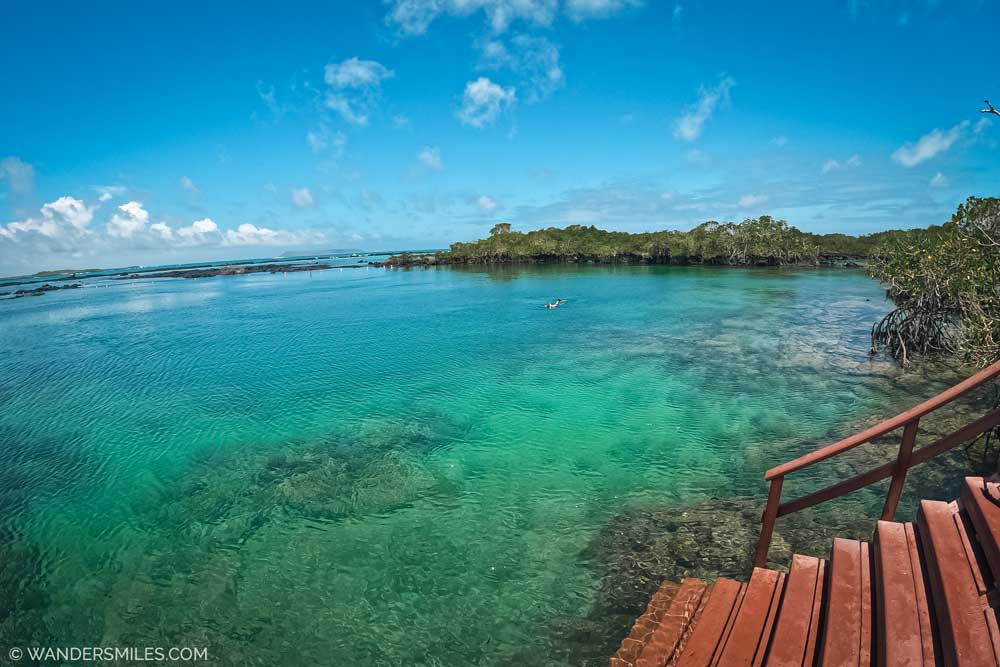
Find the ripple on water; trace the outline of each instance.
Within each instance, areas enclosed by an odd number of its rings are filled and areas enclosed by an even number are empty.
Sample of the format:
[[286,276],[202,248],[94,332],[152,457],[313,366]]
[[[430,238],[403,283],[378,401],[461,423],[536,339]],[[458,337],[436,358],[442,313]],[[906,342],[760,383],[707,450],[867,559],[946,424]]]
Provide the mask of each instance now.
[[[867,330],[884,307],[879,286],[852,272],[764,272],[646,267],[582,270],[521,267],[507,271],[339,271],[196,281],[149,281],[4,303],[0,333],[0,507],[0,557],[0,636],[9,644],[207,646],[222,664],[534,664],[542,654],[553,664],[603,663],[609,639],[634,608],[607,590],[630,544],[613,540],[624,519],[718,498],[739,499],[733,513],[759,513],[763,469],[844,433],[866,414],[887,414],[931,393],[931,372],[900,373],[867,357]],[[801,480],[804,491],[875,459],[860,459]],[[557,294],[570,300],[565,308],[548,312],[538,305]],[[862,511],[873,501],[865,495],[847,509]]]

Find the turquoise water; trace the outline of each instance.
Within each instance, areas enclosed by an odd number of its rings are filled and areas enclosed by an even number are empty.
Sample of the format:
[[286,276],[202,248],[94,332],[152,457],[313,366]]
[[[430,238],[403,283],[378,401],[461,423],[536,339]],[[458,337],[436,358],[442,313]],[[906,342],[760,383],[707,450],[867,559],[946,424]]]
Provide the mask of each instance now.
[[[859,417],[907,405],[914,397],[888,393],[892,366],[867,357],[869,327],[887,308],[881,288],[859,272],[751,270],[671,267],[491,269],[487,270],[333,270],[316,273],[93,283],[87,288],[0,303],[0,598],[0,638],[6,645],[206,646],[216,664],[447,665],[566,664],[585,638],[555,630],[595,613],[598,569],[586,548],[597,532],[628,508],[690,503],[714,496],[763,495],[762,471],[848,429]],[[552,312],[539,307],[557,296],[569,302]]]

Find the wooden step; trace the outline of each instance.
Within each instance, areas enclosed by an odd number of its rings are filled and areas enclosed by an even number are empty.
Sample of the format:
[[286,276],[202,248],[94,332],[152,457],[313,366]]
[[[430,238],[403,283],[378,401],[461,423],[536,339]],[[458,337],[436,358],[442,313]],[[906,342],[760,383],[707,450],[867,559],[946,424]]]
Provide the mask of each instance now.
[[926,562],[944,661],[948,665],[1000,665],[1000,636],[994,611],[990,608],[986,598],[986,587],[956,504],[937,501],[922,500],[918,514],[919,539]]
[[743,597],[746,587],[745,585],[730,579],[720,578],[716,582],[706,603],[701,617],[680,654],[680,658],[674,664],[678,667],[708,667],[719,652],[723,637]]
[[698,617],[697,613],[710,588],[706,582],[694,579],[685,579],[664,604],[669,591],[665,592],[655,609],[649,609],[636,622],[629,637],[624,640],[616,656],[611,661],[611,667],[662,667],[672,658],[687,633],[691,630]]
[[875,565],[873,581],[876,594],[876,625],[878,637],[878,665],[935,665],[935,651],[922,565],[913,525],[879,520],[875,535]]
[[762,568],[754,568],[751,578],[724,635],[722,648],[712,662],[713,665],[733,666],[742,665],[755,667],[763,663],[784,587],[785,574],[775,571]]
[[822,559],[795,554],[792,561],[780,607],[773,637],[767,659],[767,667],[793,667],[812,666],[814,662],[822,605],[826,564]]
[[867,543],[835,537],[830,565],[830,584],[824,611],[825,625],[821,646],[820,664],[829,667],[864,667],[871,664],[872,624],[871,591],[869,547]]
[[666,580],[651,598],[643,614],[636,619],[629,634],[622,642],[619,649],[611,660],[611,667],[619,667],[631,666],[638,657],[648,641],[651,634],[659,625],[660,621],[680,588],[680,584]]
[[993,582],[1000,581],[1000,485],[993,482],[986,482],[982,477],[966,477],[961,488],[961,496],[962,505],[974,529],[976,539],[988,564]]

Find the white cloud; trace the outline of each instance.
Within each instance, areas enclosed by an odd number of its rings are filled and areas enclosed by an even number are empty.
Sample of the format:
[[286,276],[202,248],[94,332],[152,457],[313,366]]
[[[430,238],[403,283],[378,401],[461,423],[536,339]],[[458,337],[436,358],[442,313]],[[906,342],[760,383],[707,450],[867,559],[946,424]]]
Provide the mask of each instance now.
[[240,225],[236,230],[224,230],[210,218],[197,219],[188,226],[174,227],[163,221],[151,222],[151,215],[138,201],[130,201],[116,208],[105,227],[91,230],[96,206],[89,206],[82,200],[64,196],[42,206],[36,215],[23,220],[0,225],[0,267],[5,271],[14,269],[35,270],[48,267],[100,263],[112,264],[126,257],[144,260],[175,258],[174,252],[179,249],[253,245],[283,247],[322,243],[326,236],[320,231],[279,231],[247,224]]
[[859,167],[862,163],[861,155],[855,154],[843,161],[841,161],[834,159],[829,159],[822,165],[821,170],[823,173],[827,173]]
[[340,63],[331,63],[326,66],[324,72],[324,79],[327,84],[338,89],[363,89],[380,85],[383,80],[393,76],[394,72],[377,62],[370,60],[361,60],[355,56]]
[[334,133],[325,124],[321,124],[319,128],[314,130],[309,130],[306,135],[307,142],[314,153],[318,154],[323,153],[331,149],[331,153],[334,158],[339,158],[343,155],[347,141],[346,135],[342,132],[338,131]]
[[126,192],[126,188],[123,186],[116,185],[112,186],[97,186],[93,189],[100,194],[98,198],[100,202],[105,202],[113,198],[121,196]]
[[786,146],[788,141],[787,137],[784,135],[778,135],[771,139],[771,144],[779,148]]
[[519,77],[521,89],[527,90],[526,102],[533,103],[540,101],[565,85],[565,76],[561,66],[559,48],[546,38],[527,35],[516,35],[508,41],[498,38],[491,38],[480,42],[481,59],[479,65],[480,69],[497,70],[509,70]]
[[166,223],[161,222],[150,225],[149,229],[156,237],[162,240],[168,241],[174,238],[172,229]]
[[93,218],[94,210],[82,201],[68,196],[63,196],[52,202],[44,204],[39,211],[40,216],[0,226],[0,238],[18,241],[37,235],[52,239],[61,240],[74,238],[89,233],[89,225]]
[[938,188],[947,186],[949,182],[946,176],[941,172],[937,172],[931,179],[929,183],[930,187],[936,187]]
[[429,169],[437,171],[441,171],[444,167],[439,147],[435,146],[432,147],[428,146],[420,150],[417,157],[422,164]]
[[764,203],[770,198],[765,194],[748,194],[741,197],[738,203],[741,208],[747,208],[759,205]]
[[[604,18],[620,11],[628,7],[642,6],[641,0],[566,0],[566,11],[573,20],[579,21],[589,18]],[[680,16],[680,5],[676,5],[674,9],[674,17]]]
[[480,128],[493,124],[500,113],[514,104],[517,98],[514,87],[506,88],[492,82],[489,78],[481,77],[476,80],[467,83],[464,92],[462,106],[458,113],[458,117],[462,123],[473,127]]
[[[275,122],[279,121],[289,109],[278,103],[274,85],[265,85],[263,81],[257,81],[256,88],[259,97],[264,103],[270,111]],[[256,112],[254,116],[256,119]]]
[[404,114],[395,114],[392,119],[392,124],[395,129],[405,129],[410,127],[410,119]]
[[261,245],[274,247],[279,246],[293,246],[321,242],[323,238],[322,234],[307,232],[300,233],[281,230],[275,230],[246,223],[241,225],[235,230],[228,230],[224,237],[224,244],[232,246],[248,246]]
[[699,100],[675,121],[673,134],[676,138],[686,141],[693,141],[700,137],[703,131],[705,123],[709,120],[719,105],[728,103],[730,90],[735,85],[735,81],[730,77],[723,77],[717,85],[711,88],[700,87]]
[[967,119],[945,131],[936,128],[919,138],[915,143],[911,142],[905,144],[892,153],[892,159],[903,166],[909,168],[916,166],[950,149],[953,144],[961,138],[971,123]]
[[382,82],[394,76],[394,72],[376,61],[359,59],[356,56],[338,63],[327,64],[324,71],[324,80],[330,88],[326,94],[325,104],[330,109],[339,113],[343,119],[352,124],[367,125],[369,121],[369,116],[380,96]]
[[[385,19],[386,23],[405,35],[423,35],[432,22],[442,14],[463,18],[482,12],[491,30],[495,33],[502,33],[517,20],[536,26],[550,26],[559,12],[559,0],[386,0],[391,7]],[[565,0],[563,7],[564,14],[574,21],[606,18],[626,8],[642,6],[642,0]]]
[[182,176],[179,181],[179,182],[181,188],[190,192],[198,192],[198,188],[191,179],[187,176]]
[[11,192],[18,195],[26,195],[31,193],[34,188],[34,169],[32,165],[21,160],[15,156],[9,156],[0,160],[0,180],[5,180]]
[[477,198],[476,202],[480,209],[488,213],[496,209],[498,205],[495,199],[487,195],[481,195]]
[[113,237],[120,238],[131,238],[144,230],[146,225],[149,221],[149,213],[145,210],[140,202],[131,201],[118,207],[119,212],[114,214],[107,225],[108,234]]
[[390,0],[391,8],[385,19],[387,24],[394,27],[404,34],[413,35],[424,34],[429,26],[439,15],[444,14],[460,17],[466,17],[480,11],[484,13],[492,30],[497,33],[505,31],[512,22],[519,20],[536,25],[547,26],[551,24],[557,12],[558,0]]
[[314,200],[309,188],[304,187],[302,188],[293,188],[291,191],[292,204],[298,208],[304,208],[314,206]]

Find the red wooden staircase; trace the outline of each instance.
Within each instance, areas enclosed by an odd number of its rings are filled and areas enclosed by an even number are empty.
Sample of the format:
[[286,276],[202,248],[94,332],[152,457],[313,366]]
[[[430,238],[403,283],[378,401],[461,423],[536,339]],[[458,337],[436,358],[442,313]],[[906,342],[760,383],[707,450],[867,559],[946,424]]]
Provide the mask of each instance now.
[[[1000,360],[924,403],[862,432],[769,470],[764,477],[771,485],[751,575],[747,583],[721,578],[710,584],[696,579],[663,584],[611,659],[611,667],[713,667],[772,665],[782,667],[897,665],[1000,666],[1000,634],[997,617],[1000,594],[1000,485],[977,477],[967,477],[953,502],[921,500],[915,523],[892,522],[909,469],[974,438],[1000,425],[1000,406],[929,445],[916,449],[920,419],[968,392],[1000,376]],[[870,543],[835,538],[828,560],[794,554],[787,574],[764,568],[776,519],[851,492],[891,477],[882,515]],[[898,429],[903,432],[896,460],[808,495],[781,503],[784,477]]]
[[997,622],[998,600],[995,583],[1000,580],[1000,485],[975,477],[966,478],[956,502],[921,501],[916,523],[879,521],[871,543],[835,538],[829,560],[795,554],[787,574],[759,567],[754,568],[748,584],[721,578],[710,584],[693,579],[663,584],[611,661],[611,667],[699,667],[739,665],[799,666],[815,665],[1000,665],[1000,633]]

